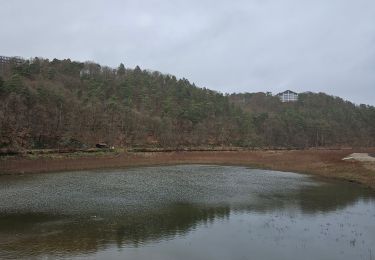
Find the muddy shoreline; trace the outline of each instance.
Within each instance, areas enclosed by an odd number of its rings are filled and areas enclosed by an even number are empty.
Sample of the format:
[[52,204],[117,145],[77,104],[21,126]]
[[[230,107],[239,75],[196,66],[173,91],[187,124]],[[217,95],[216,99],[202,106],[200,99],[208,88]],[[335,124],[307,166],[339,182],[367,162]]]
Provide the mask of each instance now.
[[17,157],[0,160],[0,175],[41,173],[61,171],[66,171],[85,170],[107,168],[120,168],[140,166],[166,165],[187,164],[209,164],[246,166],[263,169],[269,169],[283,171],[290,171],[300,173],[305,173],[317,176],[339,179],[359,183],[371,188],[375,190],[375,167],[369,167],[364,163],[356,161],[344,161],[341,159],[352,153],[357,152],[375,153],[375,148],[370,149],[320,150],[293,150],[289,151],[285,150],[251,151],[204,151],[152,152],[132,152],[106,153],[98,155],[71,157],[69,155],[52,158],[39,157],[30,159],[30,158]]

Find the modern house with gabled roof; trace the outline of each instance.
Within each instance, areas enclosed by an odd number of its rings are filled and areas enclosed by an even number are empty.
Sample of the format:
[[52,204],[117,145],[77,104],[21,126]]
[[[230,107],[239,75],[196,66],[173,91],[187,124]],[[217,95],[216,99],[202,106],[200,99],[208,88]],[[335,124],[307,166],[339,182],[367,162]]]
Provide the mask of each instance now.
[[298,100],[298,93],[294,92],[290,90],[286,90],[286,91],[279,93],[277,95],[283,103],[284,102],[294,102]]

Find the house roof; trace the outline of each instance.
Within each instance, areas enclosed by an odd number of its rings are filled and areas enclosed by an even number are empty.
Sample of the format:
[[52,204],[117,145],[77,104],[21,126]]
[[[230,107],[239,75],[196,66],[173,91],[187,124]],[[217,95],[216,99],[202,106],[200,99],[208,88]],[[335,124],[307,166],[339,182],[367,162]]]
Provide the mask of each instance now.
[[292,93],[297,95],[299,94],[290,90],[286,90],[277,94],[278,95],[282,95],[280,94],[289,93],[287,92]]

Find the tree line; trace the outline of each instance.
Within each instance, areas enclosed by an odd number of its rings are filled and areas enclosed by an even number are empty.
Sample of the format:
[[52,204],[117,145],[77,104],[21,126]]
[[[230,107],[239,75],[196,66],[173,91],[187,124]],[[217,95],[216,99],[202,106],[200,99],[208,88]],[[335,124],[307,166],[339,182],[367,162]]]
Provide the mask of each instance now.
[[367,105],[358,106],[344,100],[321,93],[301,93],[298,102],[288,103],[281,103],[278,98],[267,93],[224,94],[204,88],[200,88],[186,79],[181,79],[155,71],[143,70],[138,66],[133,69],[127,68],[122,63],[115,69],[90,62],[82,63],[68,60],[33,58],[22,63],[10,62],[2,66],[0,73],[0,149],[80,148],[91,147],[100,141],[119,147],[173,147],[228,146],[280,148],[303,148],[319,146],[375,146],[375,108]]

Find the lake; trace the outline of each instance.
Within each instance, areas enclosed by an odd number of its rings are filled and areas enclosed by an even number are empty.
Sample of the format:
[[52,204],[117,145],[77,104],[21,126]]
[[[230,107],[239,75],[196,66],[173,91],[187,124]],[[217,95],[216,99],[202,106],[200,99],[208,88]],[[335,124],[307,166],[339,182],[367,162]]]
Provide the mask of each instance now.
[[375,259],[375,192],[358,185],[339,181],[318,180],[307,175],[229,166],[197,165],[183,165],[122,169],[36,174],[0,177],[0,259],[153,259],[157,260],[180,259],[289,259]]

